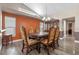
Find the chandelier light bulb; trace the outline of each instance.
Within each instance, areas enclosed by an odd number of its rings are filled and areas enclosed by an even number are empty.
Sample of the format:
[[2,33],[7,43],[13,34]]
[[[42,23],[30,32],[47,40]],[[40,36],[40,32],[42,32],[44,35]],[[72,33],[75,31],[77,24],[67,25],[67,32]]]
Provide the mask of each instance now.
[[47,19],[49,22],[51,20],[49,16]]
[[44,22],[45,18],[45,17],[43,17],[42,19]]

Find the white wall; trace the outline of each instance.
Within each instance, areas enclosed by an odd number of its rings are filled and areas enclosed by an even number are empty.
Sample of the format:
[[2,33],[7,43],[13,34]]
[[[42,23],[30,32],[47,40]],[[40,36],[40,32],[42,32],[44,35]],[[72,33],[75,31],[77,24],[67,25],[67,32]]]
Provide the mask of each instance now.
[[59,22],[60,31],[63,31],[63,23],[61,18],[60,17]]
[[75,19],[75,32],[79,32],[79,16],[76,16]]
[[2,29],[2,13],[0,9],[0,29]]
[[[2,28],[2,11],[0,9],[0,31]],[[1,51],[2,43],[2,34],[0,34],[0,49]]]

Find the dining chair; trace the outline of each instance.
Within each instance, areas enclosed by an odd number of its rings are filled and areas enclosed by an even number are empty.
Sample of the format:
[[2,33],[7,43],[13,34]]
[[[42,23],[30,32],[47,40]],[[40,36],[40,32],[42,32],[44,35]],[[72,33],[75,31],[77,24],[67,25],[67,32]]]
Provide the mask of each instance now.
[[56,29],[55,40],[55,49],[57,45],[58,47],[59,45],[58,41],[59,39],[60,31],[58,25]]
[[55,34],[56,28],[52,28],[54,27],[50,28],[49,32],[48,39],[42,40],[41,42],[43,45],[48,55],[51,53],[49,53],[49,49],[51,46],[54,50],[54,45],[55,47],[54,42]]
[[35,31],[36,33],[40,32],[40,29],[38,28],[37,27]]
[[27,34],[26,31],[25,27],[23,26],[20,27],[21,34],[22,40],[23,38],[23,44],[22,51],[23,53],[25,48],[26,50],[26,54],[27,54],[31,51],[37,47],[35,46],[39,43],[38,42],[37,40],[33,40],[29,39]]
[[33,27],[30,27],[29,30],[29,34],[34,33],[34,31]]

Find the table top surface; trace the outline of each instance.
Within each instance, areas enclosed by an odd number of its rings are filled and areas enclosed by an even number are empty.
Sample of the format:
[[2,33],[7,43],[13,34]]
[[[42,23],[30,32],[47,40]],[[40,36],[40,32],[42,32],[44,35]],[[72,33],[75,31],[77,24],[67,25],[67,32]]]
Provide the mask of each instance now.
[[48,32],[40,32],[36,33],[32,33],[28,36],[35,36],[40,37],[49,35],[48,34]]
[[30,35],[42,36],[43,35],[48,35],[48,32],[39,32],[37,33],[31,33]]
[[29,38],[35,39],[36,38],[43,38],[48,37],[48,32],[38,32],[40,33],[35,33],[29,34]]

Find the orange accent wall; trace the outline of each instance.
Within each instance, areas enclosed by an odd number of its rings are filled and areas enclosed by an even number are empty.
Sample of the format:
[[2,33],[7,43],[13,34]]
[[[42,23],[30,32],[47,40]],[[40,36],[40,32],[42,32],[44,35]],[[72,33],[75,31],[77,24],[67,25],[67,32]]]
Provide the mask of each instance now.
[[5,16],[9,16],[17,18],[16,19],[16,37],[15,35],[14,39],[20,39],[21,38],[20,34],[20,30],[19,29],[20,25],[23,25],[26,29],[27,33],[30,27],[33,27],[34,31],[36,28],[39,28],[40,23],[39,19],[33,18],[31,17],[18,15],[10,13],[4,12],[2,12],[2,27],[4,30],[5,26]]

